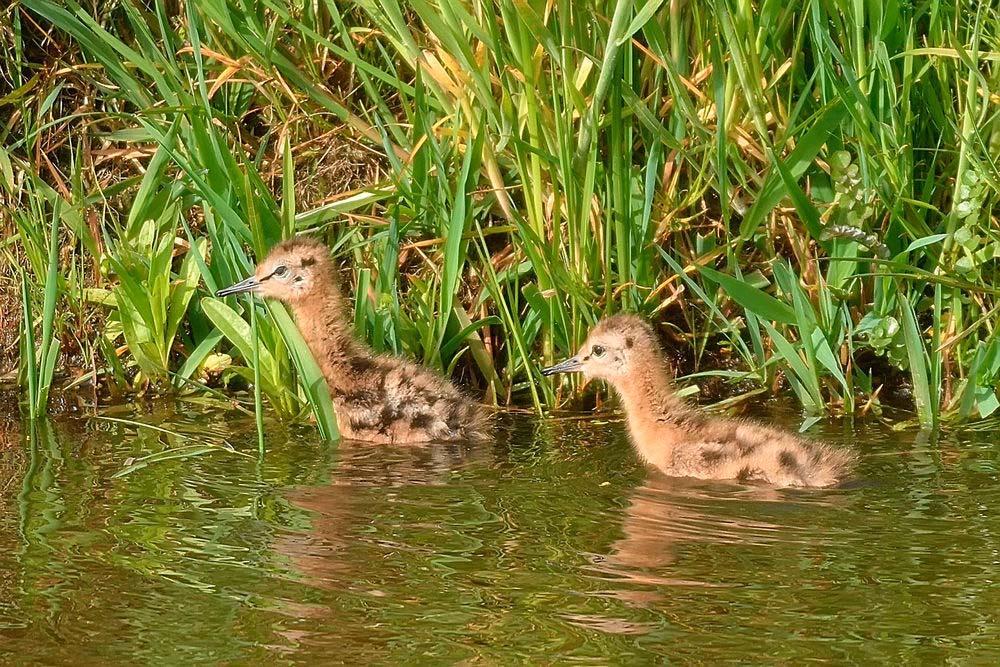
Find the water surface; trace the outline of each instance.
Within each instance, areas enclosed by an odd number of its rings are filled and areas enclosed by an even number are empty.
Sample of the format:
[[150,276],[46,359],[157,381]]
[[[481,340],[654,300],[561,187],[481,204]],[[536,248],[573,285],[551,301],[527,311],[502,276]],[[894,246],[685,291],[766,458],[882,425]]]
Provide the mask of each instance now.
[[[818,491],[777,491],[739,485],[671,479],[649,472],[634,460],[619,420],[573,419],[539,421],[507,415],[494,444],[404,447],[322,444],[309,429],[268,428],[266,455],[258,457],[252,420],[231,420],[227,414],[170,411],[133,417],[164,431],[101,420],[24,425],[0,421],[0,650],[8,664],[354,663],[455,662],[639,663],[667,657],[683,663],[874,660],[993,662],[1000,657],[1000,494],[997,432],[983,429],[939,438],[872,425],[820,424],[812,432],[862,455],[856,488]],[[774,411],[771,420],[794,422]]]

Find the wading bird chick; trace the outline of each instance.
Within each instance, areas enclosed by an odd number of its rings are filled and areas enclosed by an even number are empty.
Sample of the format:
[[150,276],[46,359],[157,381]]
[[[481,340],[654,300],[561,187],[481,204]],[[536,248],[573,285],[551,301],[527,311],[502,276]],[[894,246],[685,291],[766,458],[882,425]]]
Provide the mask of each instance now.
[[257,267],[253,276],[218,292],[222,296],[246,292],[283,302],[291,308],[298,326],[328,384],[340,431],[345,438],[381,443],[408,443],[483,439],[487,430],[487,420],[483,410],[446,379],[434,371],[397,357],[376,355],[368,346],[355,338],[348,323],[342,297],[336,283],[328,248],[316,239],[296,238],[278,244]]
[[671,476],[762,482],[782,487],[822,487],[840,483],[851,468],[853,455],[773,428],[742,420],[712,418],[688,405],[676,395],[668,374],[665,357],[651,326],[635,315],[617,315],[601,321],[593,330],[577,355],[542,371],[544,375],[568,372],[582,372],[586,377],[602,379],[611,384],[622,400],[633,445],[644,460]]

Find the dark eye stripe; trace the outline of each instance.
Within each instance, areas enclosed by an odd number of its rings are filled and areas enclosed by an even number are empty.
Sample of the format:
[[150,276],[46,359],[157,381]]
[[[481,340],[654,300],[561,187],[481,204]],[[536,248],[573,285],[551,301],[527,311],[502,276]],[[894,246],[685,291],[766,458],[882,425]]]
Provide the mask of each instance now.
[[283,275],[287,271],[287,267],[283,265],[277,267],[268,275],[261,278],[259,282],[262,282],[280,274]]

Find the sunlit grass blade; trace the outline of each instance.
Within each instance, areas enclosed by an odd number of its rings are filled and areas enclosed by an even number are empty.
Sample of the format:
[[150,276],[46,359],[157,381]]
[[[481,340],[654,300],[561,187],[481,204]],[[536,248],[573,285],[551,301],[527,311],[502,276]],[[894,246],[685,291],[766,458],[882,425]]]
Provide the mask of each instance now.
[[270,305],[268,309],[287,345],[296,367],[300,384],[304,390],[321,435],[325,440],[334,441],[341,437],[326,380],[292,319],[281,305]]
[[38,416],[37,408],[38,386],[37,360],[35,346],[33,310],[31,304],[31,296],[29,291],[27,274],[20,268],[21,297],[22,301],[22,329],[20,339],[20,357],[21,365],[19,372],[22,386],[27,386],[27,394],[26,401],[28,405],[30,417],[34,421]]
[[926,346],[918,328],[916,316],[912,304],[902,291],[898,298],[900,318],[905,342],[906,352],[917,414],[921,424],[929,427],[934,425],[936,421],[937,390],[931,386],[931,375],[929,371],[929,360]]
[[257,308],[251,304],[250,310],[251,314],[251,335],[253,340],[252,355],[253,377],[254,412],[257,431],[259,455],[263,456],[265,451],[265,441],[263,419],[263,405],[261,384],[260,345],[257,324]]

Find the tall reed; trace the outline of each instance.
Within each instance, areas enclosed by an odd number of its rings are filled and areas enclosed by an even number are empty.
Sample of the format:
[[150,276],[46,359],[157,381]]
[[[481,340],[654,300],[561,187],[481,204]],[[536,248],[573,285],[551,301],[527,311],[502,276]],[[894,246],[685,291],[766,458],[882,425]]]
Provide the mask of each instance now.
[[[118,0],[91,11],[73,1],[27,0],[4,15],[16,47],[3,52],[3,69],[23,131],[8,128],[0,137],[10,174],[1,181],[7,198],[23,197],[16,184],[34,178],[79,221],[64,232],[100,265],[114,300],[91,293],[106,310],[103,381],[155,384],[158,377],[191,379],[220,348],[237,357],[225,374],[256,382],[274,412],[289,419],[309,405],[322,424],[324,411],[291,319],[277,307],[255,321],[261,349],[254,365],[246,304],[211,299],[216,287],[242,276],[276,240],[303,231],[323,234],[350,272],[357,329],[378,349],[408,354],[459,376],[497,401],[557,405],[563,389],[540,377],[536,368],[573,349],[600,316],[625,308],[655,319],[689,363],[692,384],[710,377],[752,385],[746,396],[787,385],[810,414],[869,412],[906,378],[916,417],[922,423],[991,415],[998,406],[997,236],[992,223],[1000,180],[993,156],[1000,139],[996,109],[1000,16],[988,2],[968,11],[953,3],[750,2],[746,0],[615,2],[472,0],[289,3],[284,0],[188,0],[177,15],[164,0]],[[328,167],[322,145],[364,147],[376,178],[316,197],[304,184]],[[116,174],[101,176],[93,157],[71,188],[49,187],[71,155],[43,150],[72,129],[85,154],[107,154]],[[27,50],[61,55],[68,67],[35,71],[22,55]],[[78,89],[93,93],[91,107],[70,104]],[[114,371],[122,346],[128,373]]]

